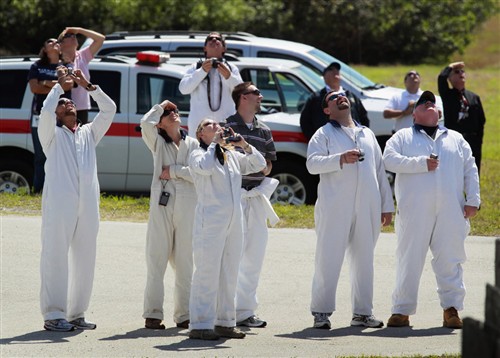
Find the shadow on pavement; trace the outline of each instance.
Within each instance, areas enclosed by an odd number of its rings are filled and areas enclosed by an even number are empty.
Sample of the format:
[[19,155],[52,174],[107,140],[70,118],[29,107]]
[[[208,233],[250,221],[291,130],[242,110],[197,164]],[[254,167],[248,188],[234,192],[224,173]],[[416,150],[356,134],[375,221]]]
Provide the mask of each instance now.
[[298,339],[324,340],[332,337],[355,336],[391,338],[427,337],[432,336],[437,336],[454,335],[459,334],[460,331],[456,331],[448,328],[441,327],[437,327],[422,329],[415,329],[411,326],[407,327],[402,327],[398,328],[386,327],[380,329],[376,329],[363,327],[346,327],[330,330],[326,330],[311,328],[307,328],[303,330],[287,334],[275,335],[278,337]]
[[128,339],[133,339],[153,337],[171,337],[183,335],[187,336],[187,330],[185,331],[186,333],[179,333],[183,330],[173,327],[162,330],[159,329],[157,330],[142,328],[133,331],[127,332],[124,334],[115,335],[110,337],[102,338],[99,340],[106,341],[110,341]]
[[52,331],[42,330],[28,333],[21,335],[9,338],[4,338],[0,339],[0,345],[15,344],[50,343],[69,343],[69,341],[65,338],[69,337],[73,337],[83,332],[82,330],[78,330],[67,332],[58,332]]

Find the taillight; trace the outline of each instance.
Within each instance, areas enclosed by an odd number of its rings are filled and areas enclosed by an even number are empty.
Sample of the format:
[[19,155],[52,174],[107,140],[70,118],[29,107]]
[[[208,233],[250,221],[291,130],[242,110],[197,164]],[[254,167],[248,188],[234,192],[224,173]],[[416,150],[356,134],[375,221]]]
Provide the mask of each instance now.
[[168,53],[156,51],[143,51],[138,53],[137,52],[136,57],[138,61],[145,64],[156,65],[167,62],[169,60],[170,56]]

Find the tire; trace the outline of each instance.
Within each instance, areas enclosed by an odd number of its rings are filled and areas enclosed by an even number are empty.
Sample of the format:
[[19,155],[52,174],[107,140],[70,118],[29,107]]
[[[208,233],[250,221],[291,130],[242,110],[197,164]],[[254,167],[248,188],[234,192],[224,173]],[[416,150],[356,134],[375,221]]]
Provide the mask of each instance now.
[[0,164],[0,193],[23,193],[30,194],[33,181],[33,165],[17,161],[5,161]]
[[291,204],[295,205],[312,204],[316,201],[318,177],[310,175],[307,171],[304,160],[295,161],[289,160],[280,160],[273,163],[273,169],[270,176],[280,181],[279,185],[271,197],[271,203]]

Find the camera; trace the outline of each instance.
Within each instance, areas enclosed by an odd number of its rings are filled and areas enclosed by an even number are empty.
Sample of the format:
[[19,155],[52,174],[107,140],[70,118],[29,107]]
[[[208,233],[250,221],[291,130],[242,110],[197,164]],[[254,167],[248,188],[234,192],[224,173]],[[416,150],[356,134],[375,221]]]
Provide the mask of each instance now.
[[225,139],[226,144],[227,144],[231,142],[238,142],[243,138],[239,135],[234,135],[236,136],[230,136],[226,138]]
[[358,156],[358,161],[364,161],[365,153],[361,148],[358,148],[359,153]]
[[430,156],[431,159],[438,159],[438,155],[434,153],[431,153]]
[[229,137],[231,136],[231,132],[229,128],[224,128],[223,131],[223,135],[224,139],[225,137]]
[[216,58],[212,58],[212,68],[217,68],[219,63],[218,59]]
[[165,191],[162,191],[159,201],[159,205],[162,206],[166,206],[168,202],[170,195],[171,194]]
[[74,75],[74,72],[72,67],[68,67],[67,70],[67,75],[70,76]]

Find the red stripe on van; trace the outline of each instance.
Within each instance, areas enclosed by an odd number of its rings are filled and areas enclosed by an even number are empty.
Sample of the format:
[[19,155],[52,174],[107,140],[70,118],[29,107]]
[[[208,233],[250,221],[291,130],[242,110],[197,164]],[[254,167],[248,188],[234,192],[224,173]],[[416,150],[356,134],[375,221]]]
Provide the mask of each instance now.
[[278,131],[274,131],[273,129],[272,133],[273,139],[276,142],[297,142],[308,143],[307,139],[306,138],[302,132],[298,132]]
[[30,120],[28,119],[24,120],[8,119],[1,119],[0,122],[0,133],[23,134],[31,133],[30,124]]
[[[0,133],[23,134],[28,134],[31,132],[29,120],[1,119],[0,122]],[[141,137],[141,132],[138,130],[139,124],[113,123],[106,134],[108,136],[138,137]],[[308,143],[302,132],[273,131],[272,133],[274,141],[279,142],[297,142]]]

